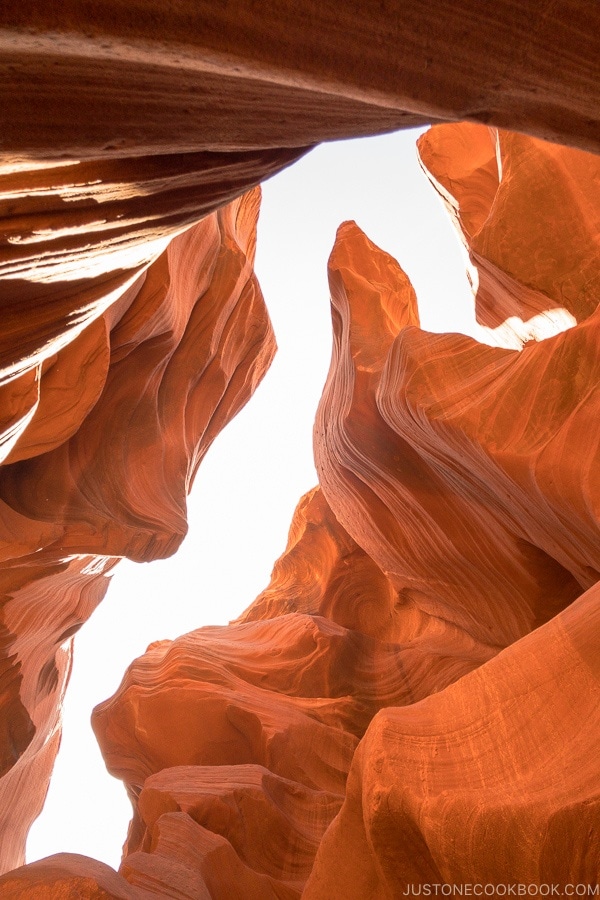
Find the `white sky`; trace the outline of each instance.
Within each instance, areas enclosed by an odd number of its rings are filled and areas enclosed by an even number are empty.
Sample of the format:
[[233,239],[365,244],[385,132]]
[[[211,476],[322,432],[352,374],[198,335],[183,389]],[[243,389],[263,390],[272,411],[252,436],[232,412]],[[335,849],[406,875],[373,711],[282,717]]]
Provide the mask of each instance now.
[[424,329],[481,334],[474,322],[472,297],[465,274],[465,256],[442,205],[417,164],[415,144],[419,131],[411,130],[387,136],[323,145],[263,186],[263,202],[259,225],[256,269],[277,336],[279,353],[255,396],[217,440],[202,463],[189,502],[189,533],[176,557],[150,564],[120,563],[106,598],[76,637],[73,674],[65,702],[63,740],[44,811],[30,831],[27,862],[59,852],[77,852],[118,867],[131,810],[122,784],[107,774],[89,722],[92,707],[114,693],[128,664],[154,640],[171,638],[204,625],[224,624],[241,613],[267,584],[273,564],[284,549],[292,513],[301,495],[317,483],[312,457],[312,424],[329,365],[331,333],[326,265],[338,225],[353,218],[370,239],[397,258],[410,277],[418,297]]

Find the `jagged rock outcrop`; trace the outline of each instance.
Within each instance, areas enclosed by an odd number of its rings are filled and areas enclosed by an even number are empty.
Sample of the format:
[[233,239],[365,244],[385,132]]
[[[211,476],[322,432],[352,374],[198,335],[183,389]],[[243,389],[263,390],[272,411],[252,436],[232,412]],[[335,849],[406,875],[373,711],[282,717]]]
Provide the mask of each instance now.
[[[538,141],[467,125],[434,127],[420,142],[421,157],[450,207],[476,266],[485,270],[476,299],[482,320],[495,325],[505,314],[526,320],[564,300],[576,326],[518,349],[486,346],[460,334],[434,335],[420,330],[415,292],[395,260],[371,243],[353,222],[341,226],[329,266],[334,332],[333,359],[314,431],[320,485],[298,504],[285,553],[275,566],[271,584],[236,622],[153,645],[130,667],[116,695],[96,709],[93,722],[109,768],[126,783],[134,811],[120,873],[73,855],[60,855],[0,878],[3,895],[17,899],[48,890],[123,898],[385,898],[401,896],[409,884],[595,884],[600,867],[600,801],[594,750],[598,737],[600,522],[598,312],[591,309],[597,279],[599,227],[586,205],[599,184],[600,162],[577,151],[548,148]],[[571,239],[569,223],[540,212],[528,231],[518,216],[549,178],[560,209],[574,220],[580,240],[567,270],[562,245]]]
[[[83,235],[76,233],[74,251],[64,236],[62,250],[47,255],[54,268],[48,281],[4,281],[3,285],[49,288],[48,307],[39,299],[32,316],[15,318],[15,327],[3,335],[6,458],[0,472],[0,582],[0,857],[4,871],[22,863],[27,830],[41,809],[60,736],[60,705],[70,670],[72,636],[99,603],[108,585],[107,575],[121,555],[144,561],[173,553],[186,533],[186,498],[199,462],[216,435],[250,395],[269,364],[276,345],[252,267],[259,196],[256,190],[175,237],[149,266],[121,272],[111,244],[85,247]],[[95,301],[80,280],[69,281],[68,258],[72,250],[74,259],[98,259],[106,270],[116,265],[116,279],[102,273],[93,277]],[[16,330],[29,327],[31,341],[23,350]],[[139,253],[157,253],[156,242]],[[148,234],[134,238],[142,245]]]

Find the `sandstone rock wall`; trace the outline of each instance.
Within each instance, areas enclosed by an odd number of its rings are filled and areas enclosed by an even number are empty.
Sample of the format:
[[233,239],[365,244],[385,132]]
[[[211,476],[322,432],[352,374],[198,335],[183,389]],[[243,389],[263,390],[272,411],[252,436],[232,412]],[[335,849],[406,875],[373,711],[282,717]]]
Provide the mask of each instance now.
[[[332,364],[315,425],[315,452],[321,484],[299,502],[286,549],[274,569],[271,583],[236,622],[155,644],[129,668],[117,693],[94,712],[94,727],[110,771],[125,782],[134,810],[119,874],[86,858],[63,854],[7,874],[0,885],[9,898],[89,890],[90,896],[208,898],[390,898],[402,896],[409,884],[595,884],[600,870],[600,802],[596,754],[600,689],[598,612],[600,479],[597,428],[599,406],[598,313],[582,295],[597,280],[599,231],[587,205],[597,189],[600,164],[593,157],[470,125],[446,125],[428,131],[419,144],[421,157],[446,200],[476,265],[486,270],[476,300],[484,322],[502,318],[493,304],[525,320],[566,297],[574,327],[555,321],[555,334],[517,349],[486,346],[462,335],[433,335],[420,330],[415,292],[396,261],[369,241],[353,222],[341,225],[329,264],[334,342]],[[534,179],[547,179],[580,230],[572,268],[558,251],[574,232],[542,207],[526,231],[519,215]],[[481,234],[497,251],[483,257]],[[558,163],[539,172],[540,154]]]
[[[186,531],[185,500],[198,464],[217,432],[249,397],[271,359],[275,344],[252,268],[258,195],[244,193],[321,141],[441,120],[471,120],[433,128],[420,140],[420,157],[461,232],[475,270],[478,318],[506,337],[506,348],[490,348],[460,336],[422,333],[414,293],[399,265],[349,222],[341,227],[330,264],[335,351],[314,433],[320,487],[301,501],[271,584],[236,623],[154,646],[129,669],[117,694],[98,709],[94,723],[110,768],[126,783],[135,810],[120,875],[93,860],[62,854],[0,878],[2,897],[143,897],[393,897],[422,881],[594,881],[600,869],[596,748],[598,729],[598,410],[599,162],[584,151],[599,149],[599,7],[584,0],[408,3],[268,3],[257,16],[254,3],[40,3],[6,0],[0,11],[0,305],[0,862],[5,872],[21,865],[26,831],[41,807],[60,738],[60,704],[70,672],[73,635],[100,602],[118,557],[149,560],[174,552]],[[551,137],[579,151],[537,140]]]
[[[251,394],[269,364],[276,345],[252,266],[259,195],[255,190],[172,239],[150,264],[108,281],[102,274],[92,278],[97,301],[88,303],[89,293],[66,276],[40,283],[50,291],[49,310],[38,300],[31,316],[20,316],[23,332],[28,321],[34,341],[30,355],[24,357],[14,332],[2,336],[7,365],[4,371],[6,457],[0,472],[2,580],[0,760],[0,854],[4,870],[22,864],[27,830],[41,808],[60,735],[60,705],[70,670],[72,637],[100,601],[108,585],[107,575],[121,556],[145,561],[173,553],[186,533],[186,500],[197,466],[215,436]],[[102,264],[113,265],[112,248],[103,248]],[[43,315],[53,316],[51,329],[44,326]],[[69,342],[68,326],[78,335]]]
[[600,147],[598,70],[600,9],[589,0],[496,0],[493,7],[478,0],[347,0],[341,5],[314,0],[272,0],[257,7],[253,0],[218,3],[208,0],[64,1],[59,5],[40,4],[35,0],[5,0],[0,11],[0,107],[3,111],[3,150],[17,159],[61,158],[67,147],[76,159],[212,150],[252,150],[256,148],[305,146],[321,140],[361,135],[439,120],[467,119],[513,129],[596,151]]

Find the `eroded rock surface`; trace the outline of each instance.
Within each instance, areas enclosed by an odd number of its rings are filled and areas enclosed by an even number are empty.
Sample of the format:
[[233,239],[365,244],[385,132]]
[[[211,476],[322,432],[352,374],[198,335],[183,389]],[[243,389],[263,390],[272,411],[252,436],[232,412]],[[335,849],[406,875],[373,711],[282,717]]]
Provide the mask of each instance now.
[[599,588],[597,584],[559,615],[441,693],[408,707],[383,710],[374,719],[354,758],[343,808],[322,842],[304,897],[392,898],[402,896],[410,884],[557,885],[561,893],[567,885],[596,885],[600,863],[600,799],[596,752],[600,704]]
[[598,59],[600,55],[600,9],[586,0],[520,0],[497,0],[493,8],[476,0],[411,0],[410,5],[396,0],[351,0],[334,6],[315,0],[283,0],[261,4],[260,15],[253,0],[219,4],[205,0],[140,0],[131,6],[115,0],[95,5],[67,0],[58,5],[40,4],[34,0],[5,0],[0,11],[0,109],[4,110],[2,148],[16,160],[62,158],[67,147],[77,159],[172,153],[201,149],[233,151],[305,146],[324,139],[351,137],[434,121],[467,119],[509,128],[597,151],[600,147]]
[[[24,349],[15,330],[3,333],[4,464],[0,470],[0,679],[0,858],[5,871],[22,863],[27,829],[41,809],[60,736],[60,705],[70,670],[72,636],[99,603],[108,585],[107,575],[121,556],[144,561],[173,553],[186,533],[186,498],[199,462],[218,432],[246,401],[269,364],[276,345],[252,267],[259,196],[256,190],[174,237],[164,250],[145,243],[147,234],[133,238],[131,245],[156,256],[122,274],[111,243],[85,247],[83,236],[76,232],[73,259],[96,261],[109,273],[91,275],[95,300],[81,280],[70,281],[65,235],[60,251],[48,253],[53,272],[38,283],[35,270],[27,282],[4,280],[4,288],[25,283],[35,300],[32,316],[20,315],[19,329],[29,329],[30,343]],[[51,299],[48,306],[42,302],[46,288]]]
[[597,734],[598,470],[598,158],[485,126],[489,124],[598,151],[600,6],[580,0],[360,2],[280,4],[180,2],[43,3],[5,0],[0,11],[1,134],[0,361],[0,860],[7,869],[21,864],[26,827],[40,809],[60,734],[58,710],[69,673],[72,635],[101,600],[117,557],[151,560],[175,551],[185,532],[185,499],[198,464],[215,435],[251,394],[275,347],[252,271],[257,198],[234,199],[324,139],[353,136],[439,120],[483,122],[433,128],[420,142],[420,156],[456,220],[477,273],[477,316],[506,335],[507,348],[486,347],[459,335],[430,335],[419,330],[416,297],[400,266],[349,222],[341,228],[330,265],[336,348],[314,435],[321,487],[302,500],[271,584],[235,624],[155,645],[130,668],[117,695],[99,709],[94,720],[110,768],[126,782],[135,812],[120,876],[94,861],[65,854],[20,870],[0,881],[3,896],[283,898],[309,897],[394,897],[409,880],[586,880],[598,873],[594,738]]
[[[329,265],[334,337],[333,359],[314,431],[320,486],[302,498],[293,519],[287,549],[274,568],[271,583],[236,622],[155,644],[129,668],[116,695],[96,709],[93,724],[110,770],[124,781],[135,809],[119,875],[91,860],[66,854],[11,872],[0,883],[6,897],[63,896],[73,889],[116,898],[376,898],[401,897],[409,884],[595,884],[600,870],[600,809],[596,755],[600,690],[600,533],[598,313],[586,286],[598,283],[598,222],[587,204],[600,182],[600,163],[591,156],[477,126],[436,126],[420,140],[420,153],[454,217],[481,277],[476,298],[481,319],[491,325],[548,312],[562,298],[576,325],[515,349],[483,345],[461,334],[435,335],[420,330],[415,292],[396,261],[369,241],[353,222],[341,225]],[[546,185],[569,221],[550,214],[550,204],[537,206],[529,231],[521,214]],[[579,238],[570,269],[566,265],[571,220]],[[26,716],[14,709],[23,743],[32,729]],[[129,347],[126,313],[121,335],[114,349]],[[171,439],[176,460],[182,433]],[[127,542],[126,526],[111,525]]]
[[[464,241],[477,272],[476,307],[478,321],[493,328],[512,325],[523,340],[542,338],[590,316],[597,308],[600,285],[598,212],[600,201],[596,156],[515,134],[463,123],[459,126],[429,129],[418,141],[419,155],[426,173],[444,201]],[[563,227],[548,225],[558,217],[565,223]]]

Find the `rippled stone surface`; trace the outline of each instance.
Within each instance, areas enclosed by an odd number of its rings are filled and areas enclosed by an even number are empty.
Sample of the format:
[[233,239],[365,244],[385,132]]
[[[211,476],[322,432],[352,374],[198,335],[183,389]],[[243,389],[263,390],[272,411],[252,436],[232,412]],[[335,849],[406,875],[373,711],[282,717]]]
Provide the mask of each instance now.
[[[28,326],[38,349],[24,357],[14,335],[2,335],[6,354],[12,353],[25,374],[15,374],[7,364],[2,392],[15,399],[5,433],[8,453],[0,472],[0,767],[0,856],[4,870],[22,863],[27,829],[41,808],[60,737],[60,705],[70,671],[72,637],[100,601],[108,585],[107,575],[120,556],[146,561],[173,553],[186,533],[186,498],[199,462],[216,435],[250,395],[271,360],[276,345],[252,267],[259,196],[256,190],[177,235],[117,298],[112,288],[87,307],[88,294],[58,265],[48,285],[60,308],[84,306],[71,336],[58,330],[74,313],[55,319],[51,334],[34,314],[48,312],[38,297],[32,316],[21,316],[21,328]],[[109,289],[102,276],[93,279],[98,295]],[[110,249],[101,259],[106,267],[114,264]],[[78,258],[85,260],[88,249],[78,244]]]
[[596,885],[599,870],[600,802],[595,749],[599,726],[600,590],[597,584],[559,615],[441,693],[408,707],[383,710],[375,717],[355,755],[349,777],[345,804],[321,844],[304,897],[392,898],[423,884],[555,885],[560,893],[568,885]]
[[465,243],[477,273],[476,310],[479,322],[497,329],[508,340],[511,326],[521,341],[544,338],[590,316],[597,307],[600,287],[598,213],[600,194],[595,156],[513,133],[465,123],[428,130],[418,141],[419,154],[425,171],[447,206]]
[[[119,874],[77,856],[58,856],[6,876],[3,886],[15,899],[54,884],[72,890],[85,878],[112,897],[312,898],[400,896],[408,886],[435,883],[594,883],[598,867],[599,806],[594,748],[598,737],[599,474],[596,423],[599,410],[598,313],[574,301],[568,305],[576,325],[539,341],[517,341],[518,349],[487,346],[461,335],[433,335],[419,329],[417,298],[399,264],[370,241],[353,222],[343,224],[329,263],[334,337],[332,364],[315,425],[315,453],[321,485],[299,501],[285,553],[275,565],[271,583],[236,622],[155,644],[131,666],[115,696],[95,710],[94,726],[109,768],[124,781],[135,809]],[[477,266],[483,228],[502,245],[477,298],[484,319],[506,308],[508,276],[514,283],[511,312],[520,317],[557,300],[546,287],[597,278],[597,225],[588,217],[576,272],[565,272],[558,231],[565,223],[547,216],[534,223],[536,247],[527,286],[520,281],[529,244],[510,251],[511,209],[520,208],[543,144],[469,125],[434,127],[419,144]],[[598,163],[576,151],[559,150],[566,203],[576,219],[597,185]],[[576,189],[566,174],[578,172]]]
[[260,15],[253,0],[217,4],[208,0],[140,0],[132,5],[113,0],[94,5],[76,0],[42,6],[34,0],[5,0],[0,11],[0,106],[4,111],[3,148],[14,160],[60,158],[68,146],[76,159],[112,157],[207,150],[244,151],[260,148],[300,147],[326,139],[350,137],[434,121],[467,119],[518,130],[588,149],[600,149],[598,59],[600,55],[600,9],[585,0],[561,0],[560,4],[534,0],[497,0],[493,8],[476,0],[411,0],[410,5],[394,0],[352,0],[333,6],[314,0],[282,0],[260,4]]
[[249,4],[104,4],[93,12],[68,0],[55,9],[9,0],[0,11],[2,133],[0,291],[4,326],[0,340],[0,857],[5,870],[21,865],[27,828],[41,806],[60,737],[59,707],[70,672],[73,635],[101,600],[118,557],[151,560],[174,552],[186,531],[185,500],[198,465],[216,434],[254,391],[274,352],[274,341],[252,269],[258,196],[234,199],[302,154],[315,141],[464,116],[484,124],[437,125],[421,138],[418,150],[470,253],[479,321],[498,331],[504,347],[487,347],[461,335],[430,335],[419,329],[417,298],[402,269],[350,222],[341,226],[329,264],[335,352],[314,431],[320,486],[301,500],[271,583],[237,622],[157,644],[131,666],[115,696],[96,710],[95,727],[109,767],[126,785],[135,810],[120,871],[65,853],[4,875],[0,891],[6,897],[222,898],[395,897],[411,883],[594,882],[600,865],[597,786],[599,538],[598,389],[599,171],[598,157],[486,126],[507,126],[582,148],[598,149],[598,11],[575,0],[558,5],[417,2],[400,14],[384,4],[280,5],[257,17]]

